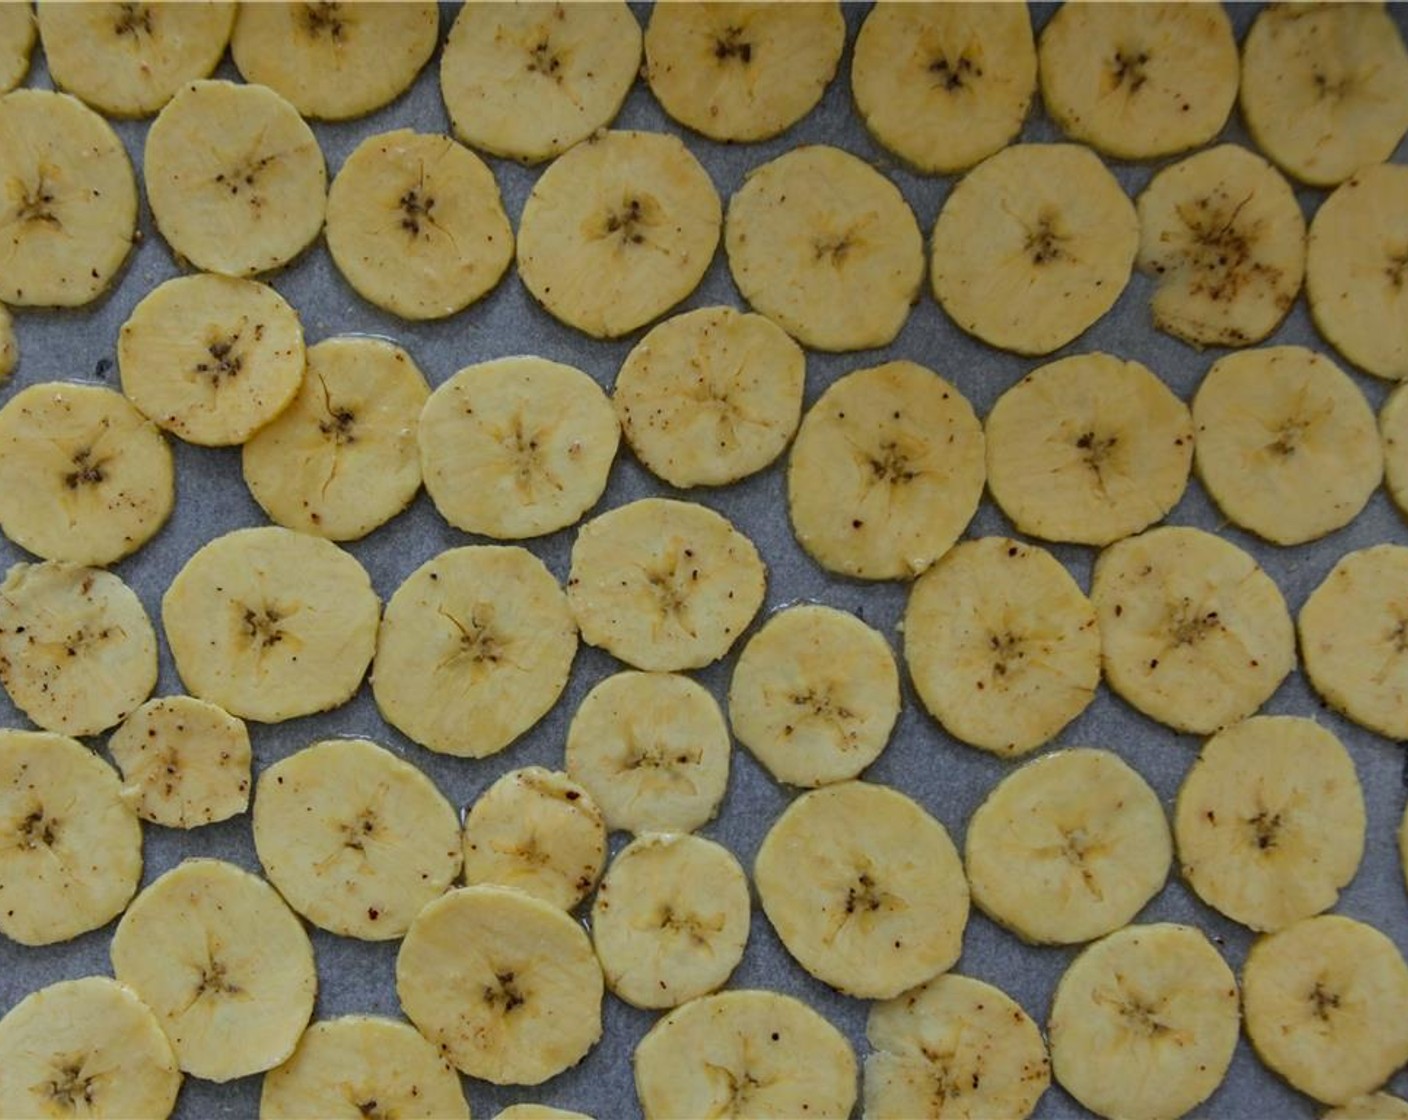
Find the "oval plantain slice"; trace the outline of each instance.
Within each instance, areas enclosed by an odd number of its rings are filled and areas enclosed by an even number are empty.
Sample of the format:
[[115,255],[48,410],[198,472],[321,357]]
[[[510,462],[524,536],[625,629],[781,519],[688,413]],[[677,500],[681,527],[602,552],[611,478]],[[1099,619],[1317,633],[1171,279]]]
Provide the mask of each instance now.
[[0,97],[0,181],[7,185],[0,201],[0,228],[6,231],[0,242],[0,301],[15,306],[71,307],[90,303],[106,290],[126,260],[136,237],[137,189],[132,167],[123,144],[105,120],[70,95],[35,89],[20,89]]
[[1362,726],[1393,739],[1408,739],[1408,546],[1382,544],[1344,554],[1323,581],[1310,594],[1300,612],[1298,626],[1305,673],[1312,687],[1334,708]]
[[189,828],[224,820],[244,812],[248,806],[251,781],[252,749],[245,723],[212,704],[187,696],[170,696],[148,701],[131,714],[109,739],[108,749],[123,776],[122,796],[144,820],[174,828]]
[[1332,732],[1308,719],[1275,715],[1248,719],[1209,738],[1179,791],[1173,823],[1182,875],[1205,902],[1229,917],[1259,931],[1280,929],[1332,906],[1358,870],[1364,849],[1366,816],[1363,795],[1352,758]]
[[1089,149],[1073,144],[1018,144],[998,152],[970,171],[947,195],[932,235],[931,279],[935,298],[959,327],[992,346],[1027,355],[1044,355],[1075,339],[1112,307],[1127,284],[1138,246],[1139,224],[1134,207],[1114,176]]
[[754,544],[721,515],[699,504],[649,497],[612,509],[582,526],[573,545],[567,596],[584,640],[635,667],[651,671],[671,671],[703,667],[723,657],[759,611],[765,595],[766,568]]
[[736,858],[725,847],[699,836],[651,833],[636,838],[616,855],[598,889],[591,913],[592,938],[609,990],[632,1006],[653,1009],[671,1008],[723,987],[743,956],[749,933],[750,906],[747,879]]
[[13,565],[0,585],[0,683],[18,708],[43,729],[73,736],[94,735],[118,724],[151,694],[158,676],[156,637],[142,602],[121,578],[104,570],[55,561]]
[[1010,143],[1019,134],[1037,88],[1037,58],[1029,14],[1023,6],[1010,4],[893,3],[881,0],[865,19],[855,43],[851,80],[856,107],[868,131],[879,143],[926,174],[946,174],[963,171]]
[[163,623],[178,673],[190,693],[242,718],[271,723],[335,708],[352,697],[365,675],[376,642],[379,603],[366,572],[352,555],[319,538],[272,526],[232,531],[206,544],[187,561],[161,600]]
[[1306,294],[1316,329],[1349,361],[1375,376],[1396,381],[1408,379],[1408,168],[1391,163],[1360,168],[1320,205],[1310,225],[1306,261]]
[[961,542],[914,583],[904,618],[904,657],[922,703],[951,734],[969,744],[1006,756],[1020,755],[1052,739],[1093,701],[1100,676],[1100,643],[1095,610],[1063,565],[1047,551],[1001,536]]
[[602,497],[618,447],[620,434],[618,422],[602,388],[582,370],[536,356],[507,357],[466,367],[435,389],[421,414],[417,437],[426,489],[440,514],[456,528],[500,539],[514,540],[543,535],[574,524]]
[[498,3],[473,0],[462,7],[449,34],[440,63],[440,88],[453,131],[464,142],[489,153],[533,164],[552,159],[613,121],[638,73],[641,56],[641,30],[625,0],[590,3]]
[[869,580],[915,578],[952,547],[977,511],[984,484],[984,441],[981,426],[968,401],[952,383],[911,361],[896,361],[847,374],[833,382],[804,416],[788,462],[788,508],[797,541],[826,570]]
[[113,117],[145,117],[157,112],[188,82],[208,77],[223,57],[235,19],[236,4],[224,0],[178,3],[78,3],[44,0],[37,7],[38,28],[50,76],[56,86],[75,95],[98,111]]
[[247,82],[270,87],[290,102],[305,117],[335,121],[359,117],[388,104],[410,87],[433,53],[438,39],[439,15],[436,3],[402,0],[398,3],[317,2],[313,3],[259,3],[241,6],[230,44],[235,65]]
[[483,297],[497,285],[514,257],[514,238],[493,173],[480,158],[448,137],[401,129],[367,137],[349,156],[334,179],[328,195],[326,241],[336,267],[366,300],[412,321],[451,316]]
[[625,438],[639,460],[653,473],[676,488],[725,485],[767,468],[783,451],[794,434],[801,415],[806,367],[804,351],[778,326],[762,315],[741,313],[730,307],[706,307],[679,314],[652,328],[630,352],[617,375],[612,398]]
[[885,786],[847,781],[805,793],[785,810],[765,836],[754,863],[754,881],[765,913],[788,951],[806,970],[843,993],[860,998],[888,999],[945,971],[958,959],[969,912],[969,891],[959,856],[942,824],[904,794]]
[[589,893],[603,872],[607,853],[607,833],[602,813],[586,790],[563,774],[533,765],[506,773],[478,796],[466,816],[463,835],[464,878],[467,885],[490,884],[513,888],[570,912]]
[[1380,412],[1379,423],[1383,451],[1385,488],[1401,511],[1408,512],[1408,391],[1399,388],[1389,395]]
[[888,345],[900,331],[916,298],[924,269],[922,238],[914,214],[896,185],[862,160],[836,147],[812,145],[795,149],[752,170],[729,202],[725,239],[729,270],[740,292],[754,309],[770,318],[805,346],[825,351],[850,351]]
[[466,1074],[495,1084],[536,1085],[577,1064],[601,1037],[602,974],[586,932],[568,914],[550,904],[508,887],[480,885],[454,890],[421,909],[401,946],[396,960],[396,985],[402,1008],[421,1033]]
[[307,1120],[311,1117],[392,1118],[399,1120],[469,1120],[470,1113],[460,1081],[449,1061],[411,1025],[400,1021],[371,1015],[348,1015],[313,1023],[303,1035],[292,1056],[264,1076],[259,1105],[260,1120]]
[[1374,415],[1360,388],[1326,356],[1301,346],[1276,346],[1230,354],[1217,361],[1205,376],[1191,405],[1196,432],[1195,469],[1211,496],[1228,519],[1278,545],[1307,543],[1350,523],[1364,508],[1383,476],[1383,456]]
[[144,296],[120,330],[117,352],[122,391],[152,422],[190,442],[210,447],[242,443],[288,407],[304,378],[306,358],[302,327],[297,313],[272,287],[253,281],[206,273],[169,279]]
[[98,386],[52,382],[31,386],[17,393],[0,411],[0,526],[12,542],[44,558],[104,566],[135,552],[162,528],[174,504],[174,466],[170,449],[158,429],[121,394]]
[[582,700],[567,731],[565,766],[568,776],[583,786],[600,808],[608,829],[633,832],[690,832],[709,821],[717,811],[727,788],[731,753],[730,732],[717,702],[707,690],[684,675],[627,671],[614,674],[594,686]]
[[577,630],[560,585],[542,562],[522,547],[472,546],[444,551],[411,573],[388,601],[378,639],[371,689],[383,718],[418,743],[441,753],[478,758],[499,752],[530,728],[553,706],[567,682],[577,646]]
[[856,1097],[856,1060],[850,1043],[830,1022],[797,998],[770,991],[733,990],[694,999],[659,1019],[637,1046],[633,1058],[637,1094],[646,1120],[672,1120],[687,1116],[809,1117],[815,1120],[841,1120],[851,1115]]
[[720,200],[708,173],[679,138],[669,134],[640,131],[601,131],[571,150],[540,175],[522,209],[517,248],[518,272],[529,292],[551,315],[595,338],[614,338],[634,330],[669,310],[696,289],[710,265],[717,246],[722,215]]
[[1169,826],[1156,792],[1112,751],[1077,747],[1044,755],[1008,775],[997,785],[969,820],[965,849],[966,868],[974,903],[992,918],[1028,942],[1066,944],[1091,940],[1126,925],[1163,888],[1174,853]]
[[162,1120],[172,1113],[182,1078],[170,1045],[157,1019],[131,989],[102,975],[57,982],[24,997],[0,1021],[0,1114],[17,1117],[26,1116],[140,1117]]
[[[110,766],[73,739],[46,733],[0,730],[0,933],[22,945],[35,946],[61,942],[102,926],[123,911],[136,891],[143,868],[140,821],[122,797],[120,780]],[[0,1059],[0,1085],[10,1063]],[[6,1095],[0,1091],[0,1112]]]
[[404,349],[384,339],[347,336],[326,339],[308,349],[300,387],[291,404],[245,442],[242,454],[242,473],[251,493],[270,518],[284,527],[338,541],[360,539],[408,507],[421,485],[421,473],[416,437],[420,414],[431,393],[423,373]]
[[1112,689],[1141,712],[1177,730],[1207,735],[1253,714],[1272,694],[1295,665],[1294,632],[1281,590],[1248,553],[1213,534],[1194,528],[1164,526],[1106,547],[1095,564],[1090,596],[1099,617],[1104,675]]
[[378,942],[403,936],[418,911],[449,888],[461,869],[458,813],[421,770],[374,743],[360,740],[324,740],[293,753],[262,772],[257,786],[253,817],[253,839],[263,872],[293,908],[315,925],[343,936]]
[[750,639],[736,661],[729,688],[729,715],[735,734],[777,780],[799,786],[813,787],[857,777],[885,748],[900,710],[899,676],[893,653],[883,636],[851,613],[816,604],[799,604],[774,614]]
[[0,4],[0,93],[7,92],[22,82],[29,69],[31,52],[36,38],[36,24],[32,10],[27,3]]
[[1236,1046],[1239,1023],[1237,982],[1227,964],[1202,932],[1190,926],[1164,923],[1124,927],[1086,948],[1064,971],[1053,998],[1048,1024],[1053,1069],[1057,1082],[1096,1115],[1124,1120],[1174,1120],[1206,1100],[1224,1080]]
[[1396,25],[1382,3],[1337,3],[1333,4],[1271,6],[1259,13],[1243,43],[1240,101],[1242,115],[1255,142],[1281,168],[1298,179],[1315,186],[1335,186],[1361,167],[1388,159],[1408,129],[1408,52]]
[[1135,160],[1164,156],[1205,145],[1223,129],[1236,98],[1240,67],[1232,25],[1220,5],[1171,3],[1115,4],[1074,3],[1060,7],[1043,29],[1039,53],[1043,103],[1051,116],[1067,135],[1115,158]]
[[1019,1005],[1000,989],[976,979],[950,973],[892,999],[871,1005],[866,1033],[873,1050],[865,1059],[864,1088],[865,1115],[872,1120],[908,1120],[925,1115],[961,1118],[1002,1117],[1021,1120],[1030,1115],[1050,1084],[1050,1062],[1039,1028]]
[[270,1069],[290,1057],[312,1014],[317,986],[313,949],[300,921],[268,883],[233,864],[215,859],[187,859],[149,884],[128,907],[112,939],[110,954],[115,977],[132,988],[156,1015],[171,1042],[182,1071],[218,1083]]
[[201,269],[232,276],[250,276],[286,265],[313,242],[323,227],[328,179],[322,153],[314,134],[292,106],[269,87],[203,79],[187,84],[167,103],[148,130],[144,155],[144,180],[155,223],[175,254]]
[[1069,356],[1039,367],[1003,393],[990,412],[986,424],[987,480],[991,495],[1020,532],[1052,541],[1105,545],[1149,527],[1176,506],[1184,493],[1193,456],[1194,434],[1190,410],[1154,373],[1139,363],[1096,352]]
[[1250,949],[1243,970],[1245,1030],[1259,1058],[1297,1089],[1326,1104],[1342,1104],[1382,1086],[1408,1059],[1408,967],[1397,944],[1373,926],[1338,914],[1310,917],[1257,940]]
[[1294,303],[1305,272],[1305,222],[1291,186],[1269,163],[1239,145],[1226,144],[1197,153],[1159,171],[1139,196],[1140,248],[1137,267],[1154,277],[1155,289],[1151,301],[1154,326],[1194,345],[1242,346],[1263,340],[1276,329]]
[[729,143],[765,140],[786,130],[816,106],[835,74],[845,42],[845,22],[836,0],[782,4],[739,2],[656,5],[652,9],[644,40],[645,56],[644,77],[669,117],[712,139]]

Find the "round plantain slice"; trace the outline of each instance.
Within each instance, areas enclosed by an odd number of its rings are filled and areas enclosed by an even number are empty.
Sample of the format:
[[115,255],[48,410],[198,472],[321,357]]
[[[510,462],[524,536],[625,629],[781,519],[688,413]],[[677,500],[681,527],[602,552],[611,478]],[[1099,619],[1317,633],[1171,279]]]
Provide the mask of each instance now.
[[1383,451],[1385,488],[1400,510],[1408,514],[1408,392],[1401,388],[1394,391],[1385,402],[1379,416],[1379,425]]
[[37,5],[37,22],[49,75],[57,87],[75,95],[95,109],[112,117],[144,117],[156,113],[188,82],[208,77],[223,57],[235,19],[236,4],[225,0],[177,3],[72,3],[61,0],[45,0]]
[[672,1120],[687,1116],[807,1117],[816,1120],[843,1120],[851,1115],[856,1099],[856,1060],[849,1042],[831,1023],[798,999],[771,991],[733,990],[694,999],[659,1019],[637,1046],[633,1058],[637,1095],[646,1120]]
[[955,386],[926,368],[907,360],[851,372],[832,383],[803,418],[788,463],[788,508],[797,541],[823,568],[846,576],[870,580],[915,578],[952,547],[977,511],[984,484],[984,441],[981,426],[968,401]]
[[880,0],[865,19],[855,43],[850,82],[858,111],[871,136],[924,174],[948,174],[963,171],[1010,143],[1019,134],[1036,91],[1037,59],[1029,14],[1024,6],[1013,4],[953,4]]
[[235,64],[247,82],[270,87],[289,101],[304,117],[332,120],[360,117],[390,103],[411,86],[437,47],[440,15],[436,3],[405,0],[397,3],[258,3],[241,6],[230,46]]
[[1025,753],[1051,740],[1093,701],[1100,677],[1100,640],[1094,608],[1062,564],[1045,550],[1005,537],[988,537],[959,543],[913,584],[904,619],[904,653],[909,672],[923,704],[950,734],[969,744],[1009,757]]
[[1191,405],[1196,432],[1195,469],[1213,499],[1231,521],[1279,545],[1308,543],[1348,524],[1361,512],[1383,477],[1383,458],[1375,417],[1360,388],[1328,358],[1302,346],[1277,346],[1230,354],[1217,361],[1207,373]]
[[1089,946],[1072,962],[1058,983],[1047,1024],[1056,1081],[1096,1115],[1123,1120],[1175,1120],[1207,1099],[1224,1080],[1236,1047],[1239,1023],[1237,982],[1227,964],[1202,932],[1190,926],[1164,923],[1128,926]]
[[1026,355],[1044,355],[1072,341],[1111,309],[1127,284],[1138,246],[1139,224],[1134,207],[1114,176],[1089,149],[1073,144],[1018,144],[998,152],[970,171],[948,194],[933,230],[930,280],[937,301],[960,328],[992,346]]
[[885,749],[900,711],[899,676],[893,653],[884,637],[851,613],[816,604],[798,604],[773,615],[751,638],[736,661],[729,688],[729,718],[738,741],[749,749],[777,780],[802,787],[813,787],[857,777]]
[[121,578],[104,570],[55,561],[13,565],[0,585],[0,682],[16,707],[43,729],[72,736],[94,735],[118,724],[153,692],[158,674],[156,637],[142,602]]
[[742,959],[749,932],[750,903],[746,876],[735,857],[723,846],[697,836],[651,833],[636,838],[616,855],[598,889],[590,917],[594,944],[609,990],[634,1007],[653,1009],[672,1008],[722,987]]
[[111,961],[116,979],[130,986],[159,1019],[183,1072],[211,1081],[224,1082],[270,1069],[290,1057],[313,1012],[317,981],[312,946],[299,920],[268,883],[233,864],[215,859],[187,859],[146,887],[126,911],[111,941]]
[[568,600],[584,640],[635,667],[650,671],[674,671],[706,666],[725,655],[762,607],[767,570],[754,544],[721,515],[699,504],[649,497],[612,509],[582,526],[574,542],[567,590]]
[[742,2],[655,5],[644,38],[645,60],[643,76],[668,115],[678,122],[714,140],[729,142],[759,141],[778,135],[814,109],[834,76],[845,44],[845,22],[836,0],[782,4]]
[[602,813],[586,790],[563,774],[532,765],[505,774],[478,796],[466,816],[463,835],[464,877],[467,884],[492,884],[512,888],[570,912],[593,889],[606,863],[607,833]]
[[568,776],[587,790],[602,812],[607,829],[633,832],[690,832],[708,822],[716,813],[728,785],[731,749],[729,730],[718,704],[706,689],[682,674],[619,672],[595,685],[582,700],[567,731],[565,766]]
[[57,982],[24,997],[0,1021],[0,1114],[8,1116],[82,1116],[90,1119],[140,1117],[161,1120],[171,1115],[182,1080],[172,1049],[155,1016],[131,989],[102,975]]
[[365,570],[352,555],[319,538],[273,526],[232,531],[206,544],[187,561],[161,600],[163,623],[178,673],[190,693],[242,718],[270,723],[332,709],[352,698],[365,674],[376,644],[379,602]]
[[14,371],[19,359],[19,347],[14,329],[12,317],[4,305],[0,303],[0,386],[4,383]]
[[1365,845],[1366,812],[1362,790],[1351,757],[1333,733],[1309,719],[1285,716],[1251,717],[1209,738],[1179,790],[1174,824],[1182,875],[1205,902],[1229,917],[1259,931],[1276,930],[1330,908],[1358,870]]
[[763,909],[790,954],[809,972],[843,993],[860,998],[888,999],[947,970],[958,959],[969,911],[969,891],[959,856],[942,824],[903,794],[886,786],[846,781],[803,794],[775,821],[758,850],[753,875]]
[[1194,148],[1210,142],[1224,127],[1236,98],[1240,67],[1232,25],[1220,5],[1169,3],[1113,4],[1075,4],[1061,6],[1043,29],[1039,53],[1042,95],[1046,110],[1068,136],[1118,159],[1150,159]]
[[286,409],[297,394],[305,374],[306,356],[302,327],[297,313],[273,288],[255,281],[200,273],[168,280],[143,297],[121,329],[118,341],[118,362],[123,392],[155,424],[190,442],[206,446],[223,446],[242,443]]
[[143,820],[170,827],[187,829],[231,818],[247,810],[251,785],[252,748],[245,723],[214,705],[188,696],[170,696],[148,701],[131,714],[109,739],[108,749],[123,776],[122,796]]
[[470,1120],[470,1113],[459,1078],[450,1062],[411,1025],[397,1020],[370,1015],[349,1015],[313,1023],[305,1032],[292,1056],[264,1076],[259,1105],[260,1120],[307,1120],[311,1117],[392,1118],[399,1120]]
[[260,863],[271,882],[295,910],[316,925],[337,934],[375,942],[402,937],[421,908],[446,891],[461,871],[458,813],[421,770],[374,743],[360,740],[324,740],[298,751],[263,771],[258,782],[253,815],[253,838]]
[[1194,345],[1242,346],[1263,340],[1277,328],[1295,301],[1305,270],[1305,221],[1290,185],[1269,163],[1239,145],[1225,144],[1198,153],[1159,171],[1137,199],[1141,241],[1137,266],[1155,279],[1151,304],[1154,326]]
[[1408,53],[1398,28],[1382,3],[1335,3],[1311,5],[1274,5],[1259,12],[1243,44],[1240,102],[1242,114],[1253,140],[1282,170],[1313,186],[1335,186],[1363,166],[1388,160],[1408,129]]
[[291,404],[243,443],[242,473],[252,495],[271,519],[284,527],[337,541],[360,539],[401,512],[413,500],[422,482],[416,435],[420,414],[431,393],[423,373],[405,350],[384,338],[345,336],[326,339],[308,349],[301,384]]
[[156,226],[176,255],[207,271],[233,276],[252,276],[288,264],[315,240],[323,226],[328,181],[322,152],[312,131],[290,104],[267,86],[238,84],[221,80],[200,80],[185,85],[164,107],[146,134],[143,177]]
[[396,985],[402,1008],[421,1033],[463,1072],[494,1084],[536,1085],[577,1064],[601,1037],[602,974],[588,937],[580,925],[559,908],[511,888],[481,885],[456,889],[427,905],[417,916],[401,946],[396,963]]
[[472,546],[444,551],[411,573],[388,601],[378,637],[371,689],[383,718],[418,743],[438,752],[478,759],[502,750],[530,728],[554,705],[567,682],[577,646],[577,629],[560,585],[540,560],[521,547]]
[[865,162],[837,147],[814,145],[797,148],[752,170],[729,202],[725,239],[729,268],[737,288],[752,307],[778,324],[805,346],[824,351],[851,351],[888,345],[898,335],[916,299],[924,269],[922,240],[915,216],[897,187]]
[[408,320],[446,318],[480,299],[496,286],[514,258],[514,238],[493,173],[480,158],[448,137],[401,129],[367,137],[349,156],[334,179],[328,195],[326,240],[335,264],[345,279],[368,301]]
[[965,849],[966,869],[974,903],[992,918],[1028,942],[1066,944],[1091,940],[1124,926],[1164,887],[1172,858],[1172,837],[1158,796],[1145,780],[1111,751],[1079,747],[1055,752],[1031,761],[1001,780],[969,820]]
[[1296,1088],[1322,1103],[1340,1105],[1382,1086],[1408,1059],[1408,1019],[1402,1012],[1408,1004],[1408,969],[1398,945],[1373,926],[1339,915],[1322,915],[1305,919],[1259,939],[1250,949],[1243,971],[1245,1032],[1262,1061]]
[[796,431],[802,409],[806,367],[804,351],[779,327],[763,315],[741,313],[730,307],[706,307],[680,314],[653,327],[630,352],[617,375],[612,398],[625,437],[636,457],[654,474],[676,488],[725,485],[763,470],[780,456]]
[[1345,359],[1371,374],[1393,381],[1408,380],[1408,168],[1391,163],[1361,167],[1322,203],[1311,222],[1306,259],[1306,295],[1315,326]]
[[[0,182],[6,185],[0,206],[0,301],[15,306],[72,307],[90,303],[106,290],[127,259],[137,234],[137,189],[131,162],[119,138],[104,119],[70,95],[35,89],[19,89],[0,97]],[[5,4],[4,10],[22,6]]]
[[538,178],[521,214],[517,250],[519,276],[533,297],[553,316],[595,338],[614,338],[637,329],[675,306],[697,288],[715,255],[722,217],[720,200],[708,173],[677,136],[643,131],[606,131],[597,133],[562,156]]
[[440,515],[460,530],[513,541],[543,535],[574,524],[601,498],[619,445],[620,428],[604,392],[588,374],[574,367],[538,357],[522,356],[497,359],[464,368],[437,388],[422,411],[417,436],[426,488]]
[[1031,1115],[1050,1082],[1050,1063],[1040,1030],[1019,1004],[998,988],[979,980],[948,973],[893,999],[873,1004],[868,1016],[867,1037],[873,1049],[864,1062],[865,1115],[872,1120],[911,1120],[915,1117],[937,1115],[967,1118],[998,1117],[1019,1120]]
[[1312,687],[1333,707],[1361,726],[1393,739],[1408,739],[1408,546],[1383,544],[1345,554],[1307,599],[1299,615],[1298,626],[1305,673]]
[[492,154],[534,164],[555,157],[613,121],[640,69],[642,35],[639,24],[624,0],[584,3],[549,2],[509,4],[472,0],[460,8],[440,61],[440,87],[453,131],[463,142]]
[[158,429],[120,393],[97,386],[51,382],[31,386],[19,392],[0,410],[0,527],[12,542],[42,558],[106,566],[140,549],[165,524],[174,503],[174,466],[170,449]]
[[[0,730],[0,933],[23,946],[39,946],[65,941],[106,924],[124,909],[136,891],[142,872],[142,836],[138,818],[122,796],[120,782],[111,767],[75,740],[48,733]],[[0,1058],[0,1086],[11,1063]],[[0,1111],[5,1111],[6,1092],[0,1091]]]
[[1096,352],[1069,356],[1039,367],[1003,393],[989,414],[985,429],[988,487],[993,498],[1020,532],[1052,541],[1105,545],[1149,527],[1175,507],[1186,489],[1194,448],[1194,429],[1189,409],[1154,373],[1139,363]]
[[1177,730],[1207,735],[1253,714],[1274,692],[1295,665],[1294,633],[1286,604],[1277,585],[1250,555],[1226,540],[1195,528],[1164,526],[1106,547],[1095,564],[1090,596],[1099,617],[1104,675],[1113,690],[1144,714]]

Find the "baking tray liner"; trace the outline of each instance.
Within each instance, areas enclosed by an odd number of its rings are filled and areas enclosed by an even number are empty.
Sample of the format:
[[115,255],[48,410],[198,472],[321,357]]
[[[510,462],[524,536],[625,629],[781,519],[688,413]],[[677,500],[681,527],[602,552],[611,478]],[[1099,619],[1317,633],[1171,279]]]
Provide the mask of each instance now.
[[[384,335],[406,347],[435,386],[469,363],[531,352],[581,367],[609,390],[620,363],[642,332],[612,343],[591,340],[541,311],[513,272],[482,302],[443,322],[406,323],[366,303],[341,279],[322,242],[269,281],[301,314],[308,344],[348,331]],[[787,525],[782,464],[731,487],[678,494],[648,474],[623,447],[598,512],[646,495],[686,496],[724,514],[756,542],[770,570],[765,614],[801,600],[852,610],[885,634],[897,651],[906,586],[855,582],[825,573],[800,550]],[[256,773],[317,739],[351,735],[371,737],[416,764],[461,808],[507,770],[534,764],[561,768],[566,725],[591,686],[621,667],[603,652],[583,645],[564,696],[539,724],[503,753],[477,762],[437,755],[407,740],[381,720],[366,686],[338,711],[272,726],[251,725]],[[641,80],[633,87],[615,126],[681,133],[726,201],[750,169],[802,143],[833,143],[873,163],[899,185],[927,235],[954,179],[913,175],[868,138],[854,111],[848,79],[852,46],[867,6],[847,5],[847,52],[820,106],[780,138],[757,145],[725,146],[687,132],[666,118]],[[1364,790],[1369,823],[1363,864],[1336,910],[1372,924],[1408,949],[1408,901],[1394,839],[1405,801],[1404,749],[1327,711],[1297,669],[1262,710],[1313,717],[1333,730],[1352,753]],[[116,331],[146,291],[180,272],[142,201],[142,240],[111,293],[83,310],[15,314],[22,363],[0,400],[35,382],[56,379],[116,385]],[[160,594],[199,544],[231,529],[267,523],[241,481],[238,449],[204,449],[174,441],[178,495],[172,520],[152,542],[114,568],[136,591],[159,628]],[[960,849],[970,814],[1013,764],[955,742],[927,715],[905,679],[903,710],[889,746],[864,777],[902,789],[943,822]],[[956,383],[983,417],[1003,391],[1042,362],[993,350],[961,333],[935,304],[926,284],[917,305],[891,347],[852,355],[807,354],[807,404],[844,372],[895,358],[916,359]],[[495,1087],[469,1078],[464,1082],[473,1115],[487,1118],[514,1101],[533,1100],[612,1118],[639,1116],[629,1060],[635,1044],[658,1017],[606,997],[603,1039],[579,1065],[538,1088]],[[1196,479],[1167,522],[1214,530],[1255,555],[1281,588],[1293,613],[1343,553],[1383,541],[1405,542],[1405,523],[1381,488],[1353,524],[1312,544],[1278,549],[1226,524]],[[1200,743],[1142,717],[1103,686],[1093,704],[1048,747],[1093,745],[1116,750],[1152,784],[1169,811]],[[1112,311],[1057,356],[1099,349],[1144,362],[1187,401],[1218,351],[1199,352],[1151,328],[1148,281],[1137,273]],[[1044,1024],[1055,985],[1077,948],[1027,946],[974,911],[956,970],[1000,985]],[[398,943],[363,943],[310,928],[320,978],[315,1018],[360,1012],[399,1016],[393,973]],[[843,1031],[863,1059],[867,1003],[839,995],[798,968],[774,934],[754,899],[750,944],[729,986],[769,988],[799,996]],[[483,541],[446,526],[423,492],[406,512],[348,549],[365,565],[383,602],[415,567],[445,548]],[[796,793],[775,783],[745,749],[737,748],[722,811],[700,833],[727,845],[748,868],[767,829]],[[43,984],[90,974],[108,974],[111,925],[63,944],[27,949],[0,937],[0,1013]],[[398,127],[449,131],[437,83],[438,54],[409,93],[362,121],[313,125],[332,176],[363,137]],[[1261,1066],[1243,1037],[1224,1084],[1195,1114],[1222,1117],[1312,1117],[1321,1109]],[[144,884],[190,856],[215,856],[258,872],[248,816],[186,832],[144,825]],[[1204,905],[1174,876],[1137,920],[1189,922],[1207,932],[1239,973],[1253,935]],[[259,1076],[219,1085],[187,1077],[175,1113],[182,1118],[252,1117],[258,1112]],[[721,303],[743,306],[720,249],[704,281],[679,310]],[[538,170],[491,158],[514,229]],[[1312,328],[1303,297],[1268,343],[1301,344],[1330,352]],[[526,543],[565,581],[574,529]],[[1042,1118],[1088,1115],[1055,1083],[1036,1109]],[[1010,534],[1012,526],[986,497],[967,535]],[[1052,549],[1088,590],[1094,549],[1058,546]],[[737,649],[733,655],[693,675],[723,702]],[[118,122],[116,128],[139,170],[148,122]],[[1115,164],[1112,170],[1133,197],[1158,165]],[[1062,139],[1037,104],[1021,136],[1026,142]],[[163,641],[159,695],[182,691]],[[1376,410],[1390,386],[1352,372]],[[28,727],[26,719],[0,693],[0,726]],[[1229,10],[1240,43],[1256,9],[1236,4]],[[1252,146],[1235,111],[1222,138]],[[41,51],[25,84],[49,89]],[[0,568],[29,557],[0,539]],[[1308,219],[1326,192],[1298,191]],[[1031,11],[1038,32],[1055,6],[1037,4]],[[1400,1071],[1389,1088],[1408,1095],[1408,1071]],[[455,15],[449,5],[441,10],[442,41]],[[1408,7],[1392,10],[1400,29],[1408,30]],[[227,58],[216,75],[239,79]],[[1408,163],[1408,143],[1394,157]],[[629,838],[616,833],[612,853]]]

